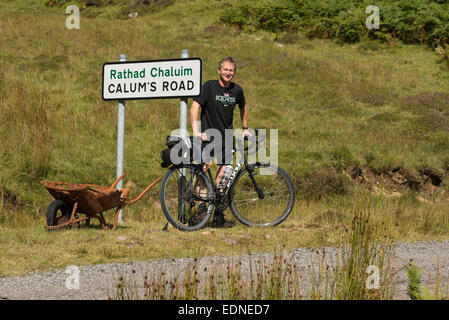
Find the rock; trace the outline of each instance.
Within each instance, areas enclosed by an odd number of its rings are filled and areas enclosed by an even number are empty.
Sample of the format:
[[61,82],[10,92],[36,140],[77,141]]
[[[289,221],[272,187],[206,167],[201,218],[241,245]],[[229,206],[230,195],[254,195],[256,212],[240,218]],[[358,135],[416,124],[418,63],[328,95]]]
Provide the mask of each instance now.
[[384,194],[387,198],[391,198],[400,197],[403,195],[401,192],[397,192],[393,191],[394,192],[388,193],[384,192]]
[[234,245],[238,243],[238,240],[231,238],[225,238],[224,241],[229,244]]
[[417,196],[416,199],[421,203],[432,203],[432,202],[426,199],[421,196]]
[[99,236],[97,236],[93,238],[88,240],[90,242],[98,242],[101,238],[100,234]]
[[128,182],[127,180],[126,187],[131,188],[136,188],[137,186],[133,181],[129,180]]
[[407,181],[407,179],[405,177],[398,173],[394,173],[391,177],[392,180],[397,183],[403,185],[401,184],[405,184]]

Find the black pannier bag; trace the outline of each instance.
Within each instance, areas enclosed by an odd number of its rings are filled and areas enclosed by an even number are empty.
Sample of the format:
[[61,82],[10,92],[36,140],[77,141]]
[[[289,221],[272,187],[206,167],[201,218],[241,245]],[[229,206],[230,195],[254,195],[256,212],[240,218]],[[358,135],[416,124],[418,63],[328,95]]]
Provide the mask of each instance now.
[[201,141],[199,137],[184,137],[174,135],[176,136],[167,136],[166,143],[167,149],[165,149],[161,152],[161,156],[162,160],[161,167],[165,168],[171,165],[175,165],[183,163],[201,163]]

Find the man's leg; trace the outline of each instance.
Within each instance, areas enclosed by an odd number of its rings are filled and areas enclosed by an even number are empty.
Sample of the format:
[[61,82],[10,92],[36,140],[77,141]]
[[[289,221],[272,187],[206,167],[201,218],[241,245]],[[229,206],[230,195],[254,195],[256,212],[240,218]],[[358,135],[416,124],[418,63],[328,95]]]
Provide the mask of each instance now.
[[[201,197],[202,198],[207,198],[208,194],[208,193],[204,179],[201,177],[197,177],[197,179],[195,182],[194,190],[197,196]],[[207,213],[207,206],[205,202],[203,201],[199,201],[198,203],[198,207],[196,210],[196,214],[193,218],[193,222],[195,225],[201,222],[204,218]]]
[[[225,228],[234,226],[234,223],[225,220],[223,211],[218,209],[215,209],[213,221],[213,226]],[[227,164],[229,164],[225,161],[225,149],[223,149],[222,152],[222,159],[221,164],[218,164],[217,174],[216,179],[216,183],[218,187],[218,185],[220,181]],[[226,159],[229,160],[229,157]],[[232,148],[231,151],[232,153]]]
[[[195,188],[195,192],[199,197],[204,198],[207,196],[207,190],[204,179],[202,177],[200,177],[198,178],[197,179]],[[204,203],[202,200],[200,203]]]
[[234,143],[232,139],[232,142],[229,142],[222,148],[221,153],[221,159],[219,163],[218,162],[218,167],[216,179],[216,184],[218,185],[220,181],[224,171],[226,165],[232,164],[233,156],[232,151],[234,147]]
[[218,186],[219,183],[223,174],[225,167],[223,164],[221,164],[219,165],[218,166],[216,180],[216,185]]

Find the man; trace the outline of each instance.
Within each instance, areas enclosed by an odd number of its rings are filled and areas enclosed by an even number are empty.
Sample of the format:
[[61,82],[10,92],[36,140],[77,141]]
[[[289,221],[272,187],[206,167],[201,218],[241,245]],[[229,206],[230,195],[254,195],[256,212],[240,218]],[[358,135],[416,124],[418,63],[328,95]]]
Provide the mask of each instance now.
[[[194,99],[190,111],[191,122],[194,136],[200,136],[202,141],[210,139],[207,135],[207,130],[211,129],[215,129],[221,134],[221,154],[213,154],[217,159],[218,168],[216,182],[218,185],[226,164],[231,164],[232,160],[233,135],[225,134],[226,129],[233,129],[233,112],[236,105],[239,104],[240,115],[242,122],[243,135],[250,135],[248,128],[248,113],[242,88],[232,81],[236,72],[236,64],[232,57],[226,57],[221,59],[218,65],[218,69],[219,79],[205,82],[200,96]],[[226,222],[224,219],[223,212],[216,210],[214,214],[214,220],[213,225],[218,226],[226,226]],[[198,113],[201,108],[201,115],[200,119],[201,127],[199,127],[199,117]]]

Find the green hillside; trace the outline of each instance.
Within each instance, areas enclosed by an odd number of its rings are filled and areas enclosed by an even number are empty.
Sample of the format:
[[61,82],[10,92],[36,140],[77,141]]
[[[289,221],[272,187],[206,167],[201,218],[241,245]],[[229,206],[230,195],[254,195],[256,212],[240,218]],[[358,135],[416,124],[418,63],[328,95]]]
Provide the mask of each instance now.
[[[235,81],[244,88],[249,111],[250,128],[279,129],[279,163],[291,176],[298,194],[293,214],[278,230],[285,230],[296,239],[279,238],[236,246],[233,250],[257,250],[282,243],[292,246],[338,241],[339,229],[330,233],[326,227],[338,225],[335,213],[349,221],[354,210],[372,210],[376,220],[387,223],[389,234],[398,239],[447,238],[449,227],[447,203],[449,196],[449,75],[447,48],[448,29],[436,29],[425,35],[430,41],[407,41],[390,30],[374,35],[362,31],[355,41],[310,32],[311,25],[303,24],[266,28],[252,16],[245,19],[243,8],[249,8],[252,2],[228,0],[94,1],[0,1],[0,211],[1,243],[30,244],[24,233],[33,234],[31,244],[53,244],[61,235],[47,235],[42,227],[46,209],[52,198],[38,181],[45,180],[111,185],[115,179],[117,102],[103,101],[101,95],[102,65],[116,60],[124,52],[129,60],[148,60],[180,58],[182,49],[188,49],[191,57],[201,57],[203,64],[203,81],[217,78],[217,61],[229,54],[236,59],[238,68]],[[125,154],[125,182],[133,186],[131,198],[165,172],[160,166],[160,152],[164,147],[165,137],[179,127],[179,99],[130,101],[126,103]],[[146,228],[161,229],[165,220],[158,204],[158,188],[127,210],[124,217],[133,226],[123,232],[137,231],[143,238]],[[80,30],[69,30],[65,28],[67,4],[78,4],[81,9]],[[192,250],[168,251],[163,246],[158,250],[137,252],[132,258],[192,254]],[[70,232],[70,238],[80,241],[98,231],[90,229]],[[255,240],[265,236],[265,231],[254,231],[238,226],[235,231],[242,234],[250,233]],[[110,253],[105,260],[122,260],[129,257]],[[49,267],[44,260],[28,268]],[[292,5],[301,1],[278,1],[278,5]],[[240,127],[240,119],[236,110],[234,127]],[[446,1],[435,1],[435,6],[448,6]],[[22,260],[5,251],[4,257]],[[195,235],[183,235],[184,239],[196,240]],[[223,248],[209,249],[213,252],[228,252]],[[85,263],[99,262],[86,256]]]

